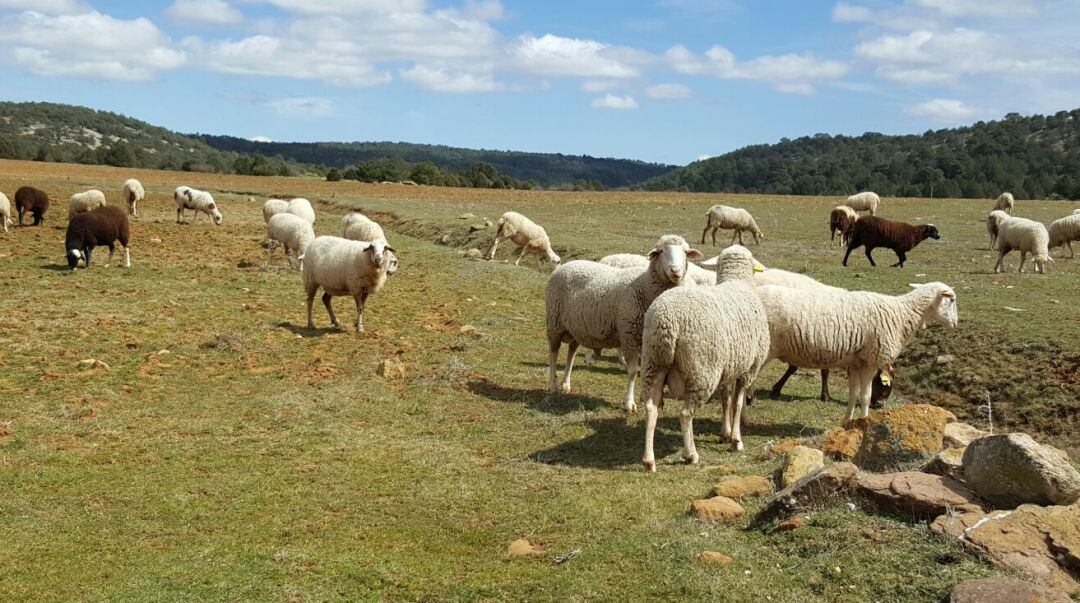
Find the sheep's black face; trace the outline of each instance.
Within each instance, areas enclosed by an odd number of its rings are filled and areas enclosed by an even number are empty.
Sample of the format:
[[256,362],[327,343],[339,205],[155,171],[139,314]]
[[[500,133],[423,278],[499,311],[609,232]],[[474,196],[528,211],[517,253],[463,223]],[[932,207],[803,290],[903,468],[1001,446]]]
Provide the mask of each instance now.
[[935,240],[940,239],[940,234],[938,230],[935,226],[931,225],[925,225],[925,233],[927,237]]
[[77,268],[82,255],[80,251],[76,249],[69,249],[66,256],[69,268],[73,269],[73,270]]

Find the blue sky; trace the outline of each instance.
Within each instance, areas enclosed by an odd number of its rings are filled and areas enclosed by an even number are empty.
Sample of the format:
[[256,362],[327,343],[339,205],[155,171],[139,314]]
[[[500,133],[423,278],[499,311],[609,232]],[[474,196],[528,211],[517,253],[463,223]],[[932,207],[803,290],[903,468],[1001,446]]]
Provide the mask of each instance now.
[[748,145],[816,133],[911,133],[999,117],[1008,112],[1047,113],[1080,107],[1080,3],[1073,0],[855,0],[841,2],[746,0],[316,0],[0,0],[0,99],[65,102],[118,112],[175,130],[287,141],[384,140],[634,158],[680,164]]

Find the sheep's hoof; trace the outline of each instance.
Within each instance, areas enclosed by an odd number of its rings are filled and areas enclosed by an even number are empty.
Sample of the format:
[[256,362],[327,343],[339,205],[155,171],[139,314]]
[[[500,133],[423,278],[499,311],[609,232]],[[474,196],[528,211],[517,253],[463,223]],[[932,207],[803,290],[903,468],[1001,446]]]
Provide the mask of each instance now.
[[654,473],[656,472],[656,465],[655,460],[644,459],[643,462],[644,467],[647,472]]
[[571,393],[571,388],[570,384],[566,383],[563,383],[561,387],[561,391],[563,394],[567,394],[567,395]]
[[744,450],[744,446],[742,440],[733,441],[731,447],[732,451],[736,452],[740,452]]
[[699,454],[695,452],[690,455],[683,457],[685,464],[689,465],[693,465],[698,463],[699,459]]
[[633,402],[628,402],[624,404],[624,409],[627,414],[632,415],[636,414],[637,404]]

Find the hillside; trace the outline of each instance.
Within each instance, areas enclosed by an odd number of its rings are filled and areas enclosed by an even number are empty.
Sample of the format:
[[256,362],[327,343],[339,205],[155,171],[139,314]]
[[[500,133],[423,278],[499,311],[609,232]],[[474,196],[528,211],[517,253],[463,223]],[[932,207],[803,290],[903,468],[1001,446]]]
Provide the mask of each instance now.
[[813,195],[848,195],[860,190],[873,190],[886,196],[974,198],[991,198],[1008,189],[1019,198],[1034,199],[1057,197],[1080,199],[1080,109],[1048,116],[1008,114],[1003,120],[977,123],[969,127],[929,131],[921,135],[889,136],[871,132],[856,137],[819,134],[769,145],[755,145],[680,168],[635,187],[646,190]]
[[596,180],[608,189],[632,185],[668,172],[676,166],[623,159],[597,158],[589,156],[490,150],[476,150],[437,145],[416,144],[400,142],[328,142],[306,143],[260,142],[228,136],[193,134],[189,136],[220,150],[240,153],[279,156],[291,161],[343,168],[381,158],[400,158],[411,164],[430,162],[442,168],[458,172],[464,171],[478,161],[493,165],[501,173],[520,180],[532,180],[546,187],[579,181]]

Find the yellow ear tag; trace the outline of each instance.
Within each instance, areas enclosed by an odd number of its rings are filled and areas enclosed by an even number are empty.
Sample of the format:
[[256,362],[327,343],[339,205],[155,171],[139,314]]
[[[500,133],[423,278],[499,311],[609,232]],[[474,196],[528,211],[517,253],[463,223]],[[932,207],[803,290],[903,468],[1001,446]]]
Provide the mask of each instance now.
[[882,373],[881,377],[881,381],[883,385],[888,386],[892,385],[891,384],[891,378],[888,374]]
[[753,262],[753,268],[755,272],[762,272],[766,269],[765,268],[762,264],[755,260]]

